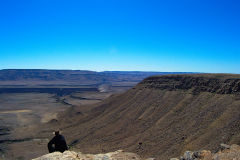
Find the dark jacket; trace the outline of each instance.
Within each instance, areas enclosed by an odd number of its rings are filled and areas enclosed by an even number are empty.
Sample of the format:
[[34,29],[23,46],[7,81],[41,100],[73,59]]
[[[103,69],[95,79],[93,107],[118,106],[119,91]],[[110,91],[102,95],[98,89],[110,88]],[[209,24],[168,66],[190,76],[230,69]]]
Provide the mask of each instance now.
[[[60,135],[55,135],[57,136],[53,137],[53,139],[49,141],[48,145],[48,149],[50,153],[53,152],[57,151],[62,152],[66,151],[64,150],[68,150],[68,149],[64,136],[63,136],[59,134]],[[53,146],[54,144],[54,148]]]

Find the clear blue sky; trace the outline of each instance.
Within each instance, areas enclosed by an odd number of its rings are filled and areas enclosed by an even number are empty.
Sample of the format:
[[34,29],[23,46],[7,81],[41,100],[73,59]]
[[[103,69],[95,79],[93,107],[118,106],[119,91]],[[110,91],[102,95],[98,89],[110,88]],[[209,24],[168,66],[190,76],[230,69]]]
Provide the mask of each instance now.
[[226,73],[240,73],[240,0],[27,0],[0,0],[0,69],[15,68],[21,68],[64,69],[73,69],[101,71],[106,70],[173,71],[211,72]]

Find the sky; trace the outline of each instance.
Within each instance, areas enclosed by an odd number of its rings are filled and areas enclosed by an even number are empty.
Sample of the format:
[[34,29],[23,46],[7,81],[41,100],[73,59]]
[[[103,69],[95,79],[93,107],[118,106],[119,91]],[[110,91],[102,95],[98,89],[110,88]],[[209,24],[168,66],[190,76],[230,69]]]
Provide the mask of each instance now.
[[240,0],[20,0],[0,0],[0,69],[67,69],[82,70],[105,71],[151,71],[174,72],[197,72],[220,73],[240,73]]

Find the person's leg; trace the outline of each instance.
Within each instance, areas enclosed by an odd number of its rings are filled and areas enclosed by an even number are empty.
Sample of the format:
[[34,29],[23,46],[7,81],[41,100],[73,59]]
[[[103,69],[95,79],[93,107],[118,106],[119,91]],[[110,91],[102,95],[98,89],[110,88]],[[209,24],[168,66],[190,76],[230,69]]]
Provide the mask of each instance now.
[[48,149],[49,153],[51,153],[55,151],[55,149],[52,145],[48,145]]

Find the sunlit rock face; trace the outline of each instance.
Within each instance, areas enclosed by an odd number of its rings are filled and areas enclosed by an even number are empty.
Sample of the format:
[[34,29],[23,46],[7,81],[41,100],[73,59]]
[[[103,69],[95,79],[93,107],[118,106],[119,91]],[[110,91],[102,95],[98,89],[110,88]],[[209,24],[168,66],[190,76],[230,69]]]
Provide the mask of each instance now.
[[136,160],[140,160],[140,158],[137,154],[126,152],[124,152],[120,150],[118,151],[103,154],[99,154],[93,155],[95,154],[85,154],[78,152],[79,153],[72,151],[65,151],[64,153],[56,152],[44,155],[38,158],[32,160],[129,160],[133,159]]

